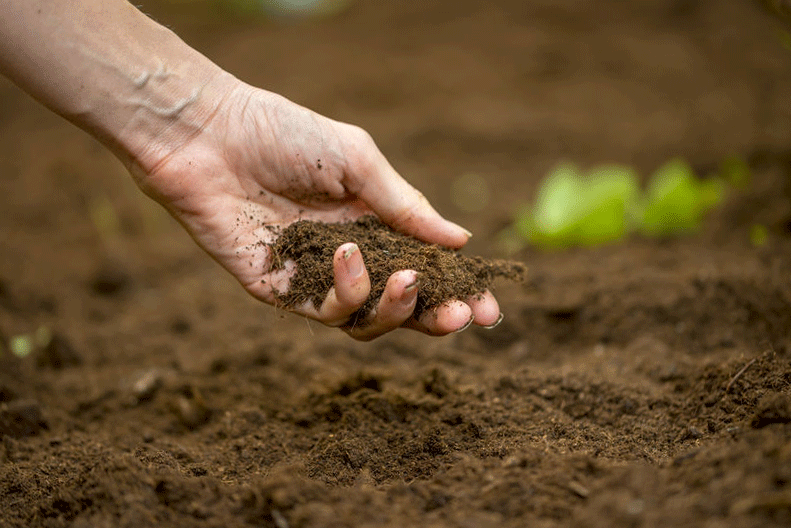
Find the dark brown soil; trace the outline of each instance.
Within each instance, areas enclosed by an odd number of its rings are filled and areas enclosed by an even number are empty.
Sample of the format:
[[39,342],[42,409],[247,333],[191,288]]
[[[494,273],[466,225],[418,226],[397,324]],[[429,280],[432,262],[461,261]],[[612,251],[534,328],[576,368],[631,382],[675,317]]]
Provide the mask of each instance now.
[[[747,189],[732,193],[695,236],[668,240],[634,238],[613,246],[543,253],[530,248],[513,257],[531,268],[527,283],[494,285],[506,319],[497,327],[433,339],[404,329],[367,343],[257,302],[195,246],[179,226],[136,190],[119,162],[93,141],[0,80],[0,342],[30,334],[35,350],[23,359],[0,351],[0,526],[5,527],[530,527],[758,527],[791,525],[791,59],[780,25],[751,1],[424,0],[420,2],[357,1],[345,15],[323,21],[281,24],[226,18],[213,12],[208,2],[146,2],[145,8],[233,73],[332,117],[365,126],[397,169],[447,217],[476,233],[464,253],[502,259],[495,237],[519,207],[533,198],[540,178],[562,158],[587,166],[607,162],[632,164],[644,175],[671,157],[682,156],[705,175],[732,153],[749,160],[754,179]],[[459,176],[473,172],[489,183],[489,206],[475,213],[457,206],[450,191]],[[755,248],[749,234],[754,223],[769,228],[767,244]]]
[[286,309],[309,302],[319,308],[333,284],[333,256],[339,245],[354,241],[360,249],[371,281],[371,292],[367,302],[349,319],[363,325],[367,315],[384,292],[387,279],[397,270],[413,270],[418,272],[419,286],[415,317],[452,299],[465,300],[492,287],[495,278],[501,277],[522,283],[526,278],[527,267],[521,262],[470,257],[434,244],[427,244],[394,231],[372,216],[365,216],[353,222],[335,223],[331,224],[300,220],[288,226],[270,246],[273,257],[273,270],[284,269],[285,261],[292,260],[296,265],[296,273],[290,282],[288,291],[278,296],[278,300]]

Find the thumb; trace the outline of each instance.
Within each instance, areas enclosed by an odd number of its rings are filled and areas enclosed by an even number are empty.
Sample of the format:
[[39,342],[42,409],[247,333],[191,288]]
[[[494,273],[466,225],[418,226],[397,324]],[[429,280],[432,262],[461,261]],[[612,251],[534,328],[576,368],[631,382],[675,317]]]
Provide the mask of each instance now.
[[434,243],[454,248],[458,248],[464,245],[472,235],[469,231],[458,225],[445,219],[433,208],[424,195],[402,178],[370,139],[372,147],[366,155],[361,153],[367,160],[356,165],[350,164],[350,169],[346,176],[346,187],[363,201],[384,222],[396,230],[430,243]]

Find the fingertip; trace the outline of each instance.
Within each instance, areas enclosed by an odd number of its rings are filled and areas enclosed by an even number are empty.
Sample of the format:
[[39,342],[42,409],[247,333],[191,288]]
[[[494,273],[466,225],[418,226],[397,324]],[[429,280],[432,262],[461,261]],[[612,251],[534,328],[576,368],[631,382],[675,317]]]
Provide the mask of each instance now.
[[416,303],[419,284],[419,274],[413,270],[404,270],[392,276],[388,281],[388,287],[391,280],[395,282],[394,286],[401,287],[401,293],[399,297],[400,303],[406,305],[413,305]]
[[434,335],[443,335],[464,330],[473,322],[474,316],[471,307],[465,303],[457,300],[446,303],[440,306],[434,311],[429,313],[425,313],[419,318],[422,325]]
[[450,247],[459,248],[465,245],[473,235],[472,232],[461,226],[453,222],[448,221],[444,220],[450,226],[450,230],[455,243],[451,245],[449,245]]
[[364,324],[347,328],[348,333],[356,339],[366,341],[373,339],[403,325],[412,316],[417,299],[419,281],[417,272],[410,270],[401,270],[390,276],[386,284],[384,292],[378,303],[376,308],[367,318]]
[[370,291],[370,281],[364,263],[362,255],[357,245],[353,243],[345,243],[338,247],[334,256],[334,288],[337,299],[340,304],[351,309],[356,307],[365,301]]
[[497,327],[502,322],[504,318],[504,313],[500,312],[498,317],[494,323],[487,325],[483,325],[483,328],[488,329],[493,329]]
[[336,271],[350,279],[358,279],[365,271],[363,259],[358,246],[354,243],[350,242],[339,246],[334,256],[334,260]]
[[490,327],[497,324],[502,317],[499,304],[491,292],[487,290],[472,297],[466,301],[471,308],[475,318],[475,324],[484,327]]
[[428,215],[417,215],[391,222],[391,226],[400,231],[424,241],[455,249],[463,247],[468,241],[472,235],[468,230],[452,222],[445,219],[432,209]]

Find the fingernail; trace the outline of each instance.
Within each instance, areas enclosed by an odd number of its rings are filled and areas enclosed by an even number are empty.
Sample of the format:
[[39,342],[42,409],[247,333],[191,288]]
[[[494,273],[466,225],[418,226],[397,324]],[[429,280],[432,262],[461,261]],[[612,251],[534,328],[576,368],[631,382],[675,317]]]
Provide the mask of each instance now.
[[494,324],[488,325],[483,326],[483,328],[488,329],[493,329],[499,325],[503,320],[504,319],[504,315],[501,311],[498,318]]
[[421,273],[412,271],[414,272],[411,273],[414,273],[414,278],[413,282],[408,285],[404,287],[404,292],[410,292],[419,287],[419,286],[421,282]]
[[416,276],[414,282],[404,287],[402,295],[400,300],[403,304],[408,305],[412,303],[415,299],[415,296],[413,294],[418,288],[420,284],[419,277]]
[[471,315],[469,320],[460,328],[453,332],[454,334],[457,333],[463,332],[465,330],[473,323],[474,319],[474,315]]
[[458,228],[469,238],[470,238],[473,236],[472,232],[471,232],[458,224],[454,223],[452,224],[454,225]]
[[364,268],[362,258],[352,258],[358,251],[357,245],[353,245],[345,251],[343,255],[344,261],[346,262],[348,273],[352,278],[356,278],[362,275]]

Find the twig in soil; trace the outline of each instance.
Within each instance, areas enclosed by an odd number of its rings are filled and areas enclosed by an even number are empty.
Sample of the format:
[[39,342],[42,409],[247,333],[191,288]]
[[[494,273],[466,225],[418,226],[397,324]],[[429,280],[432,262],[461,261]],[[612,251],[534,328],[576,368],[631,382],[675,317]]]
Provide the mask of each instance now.
[[725,394],[729,393],[735,382],[745,373],[747,369],[751,366],[757,361],[758,357],[755,357],[742,367],[733,377],[726,386],[725,390]]

